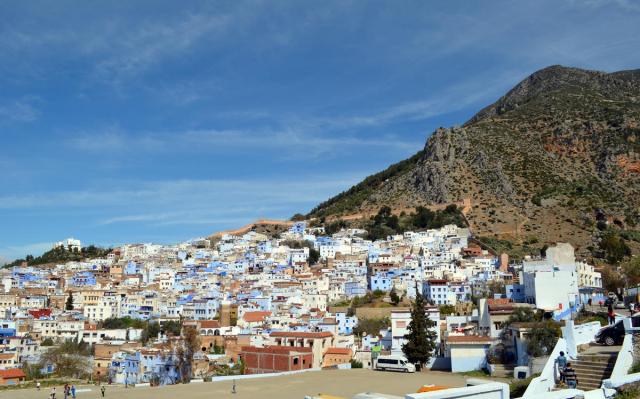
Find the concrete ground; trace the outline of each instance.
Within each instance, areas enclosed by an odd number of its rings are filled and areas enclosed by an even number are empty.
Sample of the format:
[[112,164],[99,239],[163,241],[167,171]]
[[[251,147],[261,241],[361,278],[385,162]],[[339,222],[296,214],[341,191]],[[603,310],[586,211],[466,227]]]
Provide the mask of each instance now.
[[[454,387],[465,386],[466,377],[452,373],[427,371],[419,373],[408,374],[396,372],[385,372],[362,369],[354,370],[330,370],[304,373],[295,375],[241,380],[236,381],[237,394],[231,394],[232,381],[205,383],[199,383],[149,388],[126,388],[117,386],[107,386],[105,399],[197,399],[228,398],[247,399],[266,398],[289,399],[303,399],[305,395],[316,395],[321,393],[349,398],[358,393],[369,391],[401,396],[407,393],[416,392],[422,385],[433,384]],[[47,399],[51,388],[39,391],[32,389],[1,391],[0,396],[4,399]],[[78,399],[100,399],[99,386],[78,386],[79,390],[89,388],[91,392],[80,392],[76,395]],[[57,387],[57,399],[63,399],[61,387]]]
[[589,347],[579,353],[579,355],[617,355],[620,351],[622,347],[620,346],[610,346],[602,345],[594,343],[590,343]]

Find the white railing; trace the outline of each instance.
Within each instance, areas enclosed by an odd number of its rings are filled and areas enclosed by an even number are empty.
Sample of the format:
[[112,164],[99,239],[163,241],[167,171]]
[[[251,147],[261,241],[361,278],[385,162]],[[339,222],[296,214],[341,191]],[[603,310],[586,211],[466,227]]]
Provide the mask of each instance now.
[[531,399],[536,397],[541,394],[547,393],[555,387],[555,361],[558,356],[560,351],[567,352],[567,347],[566,340],[563,338],[559,338],[540,376],[532,379],[523,396],[521,397],[524,399]]
[[576,326],[572,320],[567,320],[565,325],[562,329],[563,338],[566,340],[566,351],[569,356],[576,359],[578,354],[577,348],[578,346],[592,342],[595,340],[595,336],[602,327],[598,321],[577,325]]
[[629,371],[633,364],[633,334],[626,334],[624,338],[622,346],[620,350],[610,377],[609,379],[603,381],[602,386],[608,388],[615,388],[628,383],[640,381],[640,373],[629,374]]
[[455,399],[478,398],[501,399],[509,399],[509,385],[503,383],[477,379],[468,379],[466,387],[455,388],[451,388],[439,391],[419,393],[406,394],[404,399]]

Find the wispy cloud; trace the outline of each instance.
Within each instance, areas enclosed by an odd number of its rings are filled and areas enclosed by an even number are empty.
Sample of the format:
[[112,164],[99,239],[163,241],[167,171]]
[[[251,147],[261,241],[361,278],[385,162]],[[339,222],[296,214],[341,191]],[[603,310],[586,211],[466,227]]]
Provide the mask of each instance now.
[[329,132],[319,133],[316,128],[298,126],[279,130],[258,128],[252,129],[224,130],[209,129],[168,132],[134,132],[128,133],[118,129],[99,130],[95,132],[82,132],[67,139],[66,144],[72,148],[79,150],[106,153],[116,151],[121,153],[136,152],[189,150],[194,151],[224,151],[230,148],[249,150],[258,149],[273,151],[278,156],[288,158],[296,155],[311,158],[322,156],[330,153],[334,154],[349,151],[355,147],[378,147],[406,152],[419,149],[424,143],[404,140],[396,135],[384,135],[363,138],[355,135],[340,135]]
[[341,191],[359,180],[363,174],[341,176],[308,176],[304,179],[295,180],[287,179],[243,180],[178,180],[147,182],[130,182],[125,186],[115,187],[111,184],[109,189],[90,189],[78,191],[45,192],[23,195],[10,195],[0,196],[0,209],[43,209],[55,207],[82,208],[97,208],[111,206],[126,206],[130,208],[137,206],[149,209],[158,205],[166,209],[187,209],[195,205],[209,204],[213,207],[226,207],[228,203],[248,209],[255,208],[256,204],[271,206],[279,203],[296,204],[307,203],[323,199],[328,195]]
[[0,123],[7,120],[17,122],[32,122],[38,119],[40,115],[40,111],[32,104],[33,100],[26,98],[4,102],[0,102]]
[[22,245],[14,246],[8,246],[0,247],[0,266],[8,261],[24,256],[24,254],[31,254],[35,256],[39,255],[52,248],[53,243],[49,242],[42,242],[38,243],[34,243]]
[[97,72],[106,77],[117,81],[125,77],[134,76],[167,58],[173,58],[183,56],[184,52],[200,40],[206,37],[215,37],[220,34],[233,22],[229,16],[222,14],[203,14],[186,14],[171,22],[162,21],[146,22],[133,31],[129,31],[118,41],[119,45],[97,64]]
[[70,147],[80,151],[111,152],[119,152],[139,151],[156,150],[164,148],[168,143],[167,137],[156,137],[152,134],[141,133],[131,134],[126,132],[117,126],[109,126],[104,128],[99,128],[94,131],[83,131],[76,133],[71,137],[67,139],[66,144]]

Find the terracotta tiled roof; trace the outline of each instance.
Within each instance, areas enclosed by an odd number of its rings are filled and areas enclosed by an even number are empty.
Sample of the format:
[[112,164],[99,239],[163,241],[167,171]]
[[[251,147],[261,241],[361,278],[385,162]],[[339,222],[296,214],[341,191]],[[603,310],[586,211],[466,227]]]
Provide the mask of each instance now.
[[0,378],[6,379],[15,378],[26,378],[26,376],[22,369],[16,368],[15,369],[1,370],[0,371]]
[[200,328],[220,328],[220,325],[218,320],[201,320],[200,323]]
[[301,352],[308,353],[312,351],[312,348],[306,347],[301,347],[279,346],[257,347],[247,346],[243,346],[242,349],[243,352],[248,352],[271,353],[299,353]]
[[492,342],[494,340],[490,337],[482,336],[449,336],[446,341],[451,344],[455,344],[460,343],[460,344],[469,343],[478,343],[487,344]]
[[351,349],[347,348],[343,348],[331,347],[330,349],[329,347],[325,353],[326,354],[334,354],[347,355],[351,355],[352,353]]
[[497,298],[495,299],[487,299],[487,303],[489,306],[502,305],[510,304],[511,302],[511,300],[506,298]]
[[265,318],[271,315],[271,312],[267,311],[252,311],[250,312],[245,312],[243,316],[243,320],[247,322],[260,322],[265,320]]
[[281,337],[304,338],[326,338],[334,336],[329,332],[299,332],[291,331],[287,332],[281,331],[283,332],[273,332],[269,335],[272,337]]

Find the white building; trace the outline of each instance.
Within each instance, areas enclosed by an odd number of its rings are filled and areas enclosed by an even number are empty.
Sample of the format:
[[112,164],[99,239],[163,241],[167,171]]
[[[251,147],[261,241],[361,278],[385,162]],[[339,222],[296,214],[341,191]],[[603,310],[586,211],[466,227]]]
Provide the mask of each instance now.
[[69,251],[80,252],[82,248],[81,241],[73,238],[69,238],[63,241],[57,242],[53,245],[53,249],[59,248],[63,248],[69,250]]
[[[394,354],[402,355],[402,347],[406,342],[405,336],[408,332],[408,327],[411,321],[411,314],[410,310],[391,310],[391,345],[390,349],[393,355]],[[435,322],[435,326],[430,329],[437,334],[436,345],[439,345],[441,339],[439,322],[440,324],[440,314],[438,308],[425,308],[425,313],[431,321]]]

